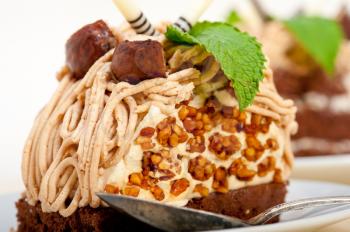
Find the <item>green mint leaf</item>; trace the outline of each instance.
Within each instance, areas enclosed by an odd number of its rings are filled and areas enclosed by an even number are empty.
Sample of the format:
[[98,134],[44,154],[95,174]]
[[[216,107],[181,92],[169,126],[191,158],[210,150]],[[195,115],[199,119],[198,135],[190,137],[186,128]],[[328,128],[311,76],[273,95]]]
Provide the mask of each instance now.
[[241,19],[237,12],[233,10],[233,11],[230,12],[225,21],[225,22],[229,24],[234,25],[239,22],[241,21]]
[[336,59],[343,37],[342,30],[340,26],[335,20],[327,19],[319,17],[315,17],[299,16],[300,17],[293,18],[285,22],[285,24],[288,29],[295,37],[300,44],[326,72],[328,74],[331,76],[335,70],[335,65]]
[[168,31],[166,35],[168,39],[178,43],[193,44],[193,43],[202,45],[206,50],[212,54],[220,64],[223,71],[229,80],[231,80],[239,103],[240,110],[243,110],[247,107],[252,104],[255,96],[259,89],[259,82],[264,79],[263,72],[265,61],[266,61],[261,48],[261,44],[257,42],[255,38],[250,36],[247,34],[242,32],[228,24],[217,22],[202,22],[196,24],[187,34],[173,27],[168,27]]
[[184,44],[198,44],[198,41],[192,36],[187,33],[184,33],[182,30],[175,26],[171,25],[167,27],[167,30],[165,34],[168,39],[176,43]]

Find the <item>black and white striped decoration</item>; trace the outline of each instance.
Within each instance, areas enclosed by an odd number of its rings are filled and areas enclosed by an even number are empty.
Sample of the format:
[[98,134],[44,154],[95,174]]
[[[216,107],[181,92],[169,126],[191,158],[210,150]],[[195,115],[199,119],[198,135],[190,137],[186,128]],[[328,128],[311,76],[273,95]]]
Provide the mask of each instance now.
[[156,31],[149,21],[144,15],[141,11],[140,14],[136,19],[128,21],[133,29],[135,30],[137,34],[142,34],[152,36],[156,35],[157,33]]
[[182,30],[183,32],[187,32],[192,28],[192,24],[185,18],[181,16],[174,24],[174,26],[175,26]]

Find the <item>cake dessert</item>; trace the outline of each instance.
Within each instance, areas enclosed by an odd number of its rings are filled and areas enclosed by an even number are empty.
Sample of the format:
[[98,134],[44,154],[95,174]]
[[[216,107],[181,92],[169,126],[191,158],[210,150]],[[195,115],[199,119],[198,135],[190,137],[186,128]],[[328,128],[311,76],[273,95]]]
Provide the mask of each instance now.
[[[262,76],[260,83],[241,78],[243,86],[228,77],[226,68],[236,61],[230,59],[224,64],[216,51],[210,52],[204,41],[202,45],[190,41],[180,29],[169,25],[166,35],[163,25],[154,36],[137,35],[129,26],[113,28],[100,20],[82,28],[71,36],[66,45],[67,64],[58,74],[58,88],[37,117],[24,149],[22,171],[26,191],[22,199],[17,202],[18,231],[132,231],[139,229],[146,231],[158,231],[149,226],[104,205],[94,193],[101,192],[125,195],[182,207],[189,207],[247,219],[274,205],[284,202],[288,180],[293,163],[290,136],[298,130],[295,118],[296,108],[292,100],[284,100],[276,91],[273,80],[273,74],[264,57],[251,73],[248,55],[255,49],[258,56],[262,55],[260,45],[251,37],[225,24],[205,22],[194,26],[194,31],[220,28],[242,38],[247,46],[238,48],[237,53],[242,59],[241,66],[233,68],[233,72],[243,69],[253,78]],[[238,88],[245,88],[256,85],[258,91],[252,103],[244,105]],[[191,35],[200,41],[203,37]]]
[[[329,72],[317,62],[314,55],[310,53],[300,41],[298,37],[287,27],[285,22],[280,20],[260,20],[267,17],[255,17],[259,22],[248,21],[243,23],[243,29],[246,28],[256,36],[263,45],[264,50],[271,62],[271,67],[274,73],[274,79],[278,92],[284,97],[293,99],[296,103],[298,110],[296,119],[300,127],[297,134],[292,139],[292,145],[294,153],[298,156],[306,156],[340,154],[350,152],[350,65],[349,61],[350,53],[350,43],[349,38],[350,22],[348,12],[343,8],[335,21],[344,32],[344,36],[338,49],[325,51],[326,57],[335,52],[337,54],[334,60],[334,71]],[[326,40],[334,35],[327,35],[326,28],[324,32],[325,33],[313,38],[314,45],[332,43]],[[252,3],[259,5],[259,14],[265,13],[258,0]],[[313,20],[313,17],[298,15],[297,19],[309,19]],[[250,24],[250,27],[244,26],[244,24]],[[308,28],[303,34],[308,34]],[[319,18],[319,21],[327,19]]]

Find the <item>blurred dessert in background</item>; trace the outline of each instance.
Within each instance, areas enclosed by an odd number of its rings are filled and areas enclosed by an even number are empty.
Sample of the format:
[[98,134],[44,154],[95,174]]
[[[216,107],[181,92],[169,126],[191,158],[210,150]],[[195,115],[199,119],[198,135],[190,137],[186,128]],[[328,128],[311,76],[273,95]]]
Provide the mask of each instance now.
[[297,156],[325,155],[346,153],[350,153],[350,39],[350,20],[348,11],[343,6],[336,19],[328,19],[320,17],[306,16],[300,11],[294,18],[286,20],[277,20],[267,14],[260,0],[252,0],[252,17],[248,20],[242,19],[238,26],[249,31],[256,36],[263,45],[264,50],[269,58],[277,89],[282,96],[294,99],[298,108],[297,118],[300,128],[297,134],[293,137],[292,144],[293,150]]

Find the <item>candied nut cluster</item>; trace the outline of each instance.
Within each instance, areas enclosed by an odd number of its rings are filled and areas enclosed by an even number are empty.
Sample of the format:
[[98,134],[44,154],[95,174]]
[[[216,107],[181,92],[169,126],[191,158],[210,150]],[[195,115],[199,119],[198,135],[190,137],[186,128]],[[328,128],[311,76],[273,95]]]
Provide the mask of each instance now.
[[170,193],[175,196],[179,196],[182,193],[189,187],[190,183],[187,179],[183,178],[180,179],[171,181],[171,188]]
[[169,169],[176,168],[180,168],[180,166],[175,166],[172,161],[173,161],[170,156],[170,152],[167,150],[162,150],[161,152],[157,153],[149,151],[144,152],[142,162],[142,173],[144,176],[148,176],[155,177],[156,172],[158,172],[163,175],[160,177],[158,177],[162,180],[167,180],[173,178],[175,175],[175,173]]
[[229,168],[228,171],[229,175],[233,175],[236,176],[237,179],[244,181],[249,181],[253,179],[256,174],[256,171],[248,169],[248,168],[244,163],[244,161],[240,158],[233,161],[233,162]]
[[188,137],[187,133],[179,126],[176,123],[176,119],[173,117],[168,117],[157,124],[157,141],[158,141],[160,145],[165,146],[172,147],[176,147],[178,144],[183,143],[187,141]]
[[240,150],[241,146],[241,145],[237,137],[233,135],[225,136],[224,136],[219,133],[216,133],[209,137],[209,150],[215,154],[218,158],[222,160],[226,160],[232,155],[236,152]]
[[202,156],[200,155],[195,158],[190,160],[189,161],[188,172],[191,174],[192,178],[197,180],[204,181],[209,179],[214,173],[216,168],[215,165]]
[[260,142],[256,137],[255,135],[247,135],[246,140],[247,148],[242,151],[242,155],[249,161],[257,161],[263,154],[265,149],[264,146],[262,146]]
[[228,175],[226,170],[224,167],[220,167],[215,170],[214,179],[212,184],[212,188],[216,191],[222,193],[227,193],[229,189],[228,188],[228,182],[227,177]]

